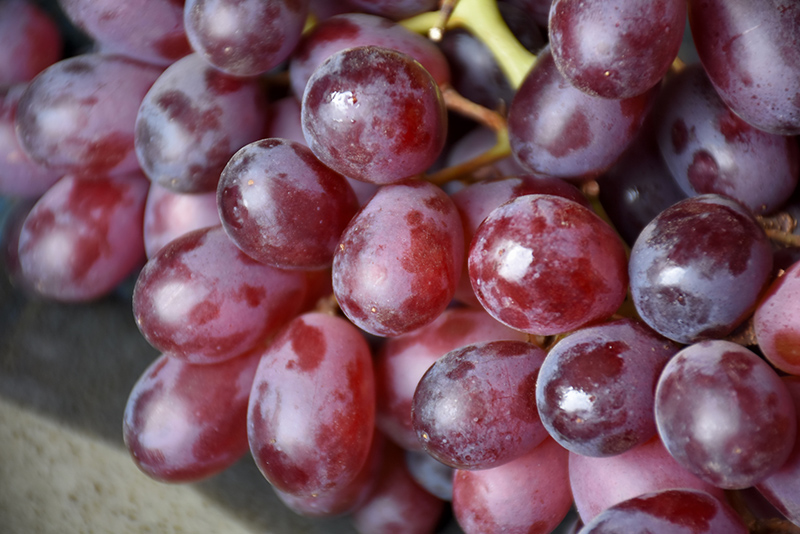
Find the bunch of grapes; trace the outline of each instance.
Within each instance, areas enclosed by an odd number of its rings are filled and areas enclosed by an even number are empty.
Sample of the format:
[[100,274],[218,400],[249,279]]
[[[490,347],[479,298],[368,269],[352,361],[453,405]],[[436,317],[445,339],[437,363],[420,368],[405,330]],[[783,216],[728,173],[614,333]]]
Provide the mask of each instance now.
[[[350,0],[60,0],[60,10],[90,38],[64,47],[57,25],[29,0],[0,3],[0,195],[14,200],[3,233],[3,257],[13,281],[37,297],[84,303],[104,297],[133,273],[132,316],[145,339],[162,353],[133,386],[123,418],[124,440],[137,467],[157,481],[192,482],[216,475],[249,453],[282,502],[299,514],[320,517],[347,515],[361,534],[437,532],[451,515],[465,533],[734,533],[800,531],[800,304],[800,237],[795,234],[800,151],[800,3],[788,0]],[[698,61],[678,60],[687,20]]]

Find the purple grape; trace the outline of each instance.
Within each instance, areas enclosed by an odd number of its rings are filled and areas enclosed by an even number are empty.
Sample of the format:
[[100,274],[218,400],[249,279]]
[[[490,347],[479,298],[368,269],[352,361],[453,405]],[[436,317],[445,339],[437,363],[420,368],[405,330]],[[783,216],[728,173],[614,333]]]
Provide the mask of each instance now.
[[369,455],[374,433],[375,391],[369,347],[360,332],[351,324],[342,318],[320,313],[308,313],[295,318],[279,334],[262,356],[251,391],[247,420],[248,438],[255,462],[268,481],[278,490],[299,497],[311,497],[347,487],[357,478]]
[[728,505],[706,493],[700,491],[687,489],[671,489],[659,492],[644,494],[617,504],[606,510],[579,531],[579,534],[653,533],[664,534],[747,534],[748,530],[740,517]]
[[800,38],[800,5],[796,2],[766,2],[759,0],[689,0],[689,19],[692,35],[698,54],[711,81],[722,99],[736,114],[757,128],[780,135],[795,135],[800,133],[800,48],[796,44]]
[[309,0],[187,0],[184,9],[184,21],[187,36],[194,50],[212,65],[229,74],[236,76],[254,76],[267,72],[288,58],[299,41],[309,10]]
[[754,327],[760,350],[772,365],[784,372],[796,375],[800,375],[800,311],[798,307],[800,303],[800,263],[793,263],[783,275],[774,281],[760,301],[754,315]]
[[426,182],[408,181],[383,187],[353,219],[343,234],[333,261],[333,289],[342,311],[361,329],[378,336],[396,336],[429,324],[445,310],[454,295],[463,259],[463,232],[457,211],[451,200],[437,187]]
[[771,274],[772,256],[771,246],[763,231],[748,210],[732,200],[716,195],[702,195],[684,200],[665,210],[645,227],[631,250],[629,268],[632,299],[641,318],[652,328],[664,336],[680,343],[686,343],[725,336],[734,330],[752,311]]
[[41,71],[61,59],[63,45],[61,33],[55,21],[44,11],[34,3],[27,0],[6,0],[0,4],[0,34],[2,38],[2,46],[0,46],[0,87],[29,82]]
[[144,243],[148,259],[154,257],[157,252],[171,241],[191,231],[211,226],[216,226],[221,223],[218,212],[215,192],[199,194],[186,194],[176,193],[151,182],[149,189],[144,216]]
[[678,351],[679,346],[660,336],[641,323],[628,319],[620,319],[614,321],[578,330],[560,341],[550,349],[539,373],[536,388],[536,399],[540,417],[549,434],[566,449],[587,456],[611,456],[620,454],[652,438],[656,433],[653,406],[656,381],[667,361]]
[[267,123],[266,101],[256,79],[231,77],[210,66],[196,54],[192,54],[171,65],[157,80],[142,102],[136,120],[136,153],[142,168],[152,181],[175,192],[194,193],[215,191],[222,170],[232,155],[243,146],[261,138]]
[[572,86],[559,72],[548,47],[541,51],[534,67],[528,74],[511,103],[508,126],[512,151],[517,159],[532,171],[552,176],[572,178],[598,174],[611,166],[634,139],[657,92],[656,87],[641,95],[621,100],[614,100],[591,96]]
[[423,448],[435,458],[445,464],[458,469],[485,469],[500,466],[529,452],[548,437],[536,409],[535,392],[537,376],[546,353],[535,345],[520,341],[504,340],[469,345],[447,353],[429,368],[417,386],[412,403],[412,423]]
[[344,175],[363,181],[381,184],[393,183],[423,172],[434,163],[444,146],[446,130],[446,114],[441,94],[435,81],[421,65],[405,54],[376,46],[364,46],[344,50],[329,57],[313,74],[307,85],[302,104],[302,126],[309,147],[322,162]]
[[624,247],[612,228],[589,209],[573,201],[551,195],[526,195],[515,199],[494,210],[479,227],[473,239],[469,254],[469,275],[476,295],[483,306],[495,318],[513,328],[536,335],[549,335],[567,332],[594,321],[610,317],[623,302],[627,288],[627,261]]
[[679,464],[669,453],[663,445],[660,439],[657,435],[649,441],[619,455],[608,457],[591,457],[570,453],[569,458],[569,476],[576,509],[584,523],[588,523],[604,510],[616,504],[646,493],[677,488],[689,488],[702,491],[724,501],[726,496],[724,491],[698,478]]
[[433,10],[437,8],[439,4],[439,0],[347,0],[351,5],[360,10],[398,20],[422,13],[423,12]]
[[30,158],[53,169],[64,172],[105,173],[123,173],[137,171],[139,167],[134,149],[134,127],[138,110],[143,98],[161,72],[159,68],[120,56],[101,54],[87,54],[63,60],[47,68],[32,81],[20,99],[16,114],[16,126],[20,144]]
[[740,489],[754,485],[778,470],[788,458],[795,441],[796,415],[791,396],[774,370],[754,353],[729,341],[715,340],[701,342],[681,350],[666,366],[659,380],[656,392],[655,413],[659,435],[672,456],[687,469],[702,479],[725,489]]
[[405,450],[405,463],[409,473],[414,480],[428,492],[442,500],[447,501],[452,501],[453,487],[453,481],[456,470],[442,463],[435,459],[426,452]]
[[261,355],[259,351],[215,365],[197,366],[164,354],[151,364],[133,387],[126,405],[123,421],[123,434],[126,445],[138,467],[153,479],[166,482],[186,482],[200,480],[216,474],[230,467],[248,451],[246,418],[249,393]]
[[24,279],[37,293],[50,299],[73,302],[90,301],[108,294],[144,261],[142,221],[148,186],[147,180],[139,172],[121,176],[67,175],[58,181],[42,196],[26,218],[19,237],[19,259]]
[[342,233],[358,209],[357,197],[344,177],[320,163],[305,145],[282,139],[265,139],[245,146],[234,155],[223,170],[218,187],[217,197],[220,215],[225,231],[241,250],[259,262],[285,269],[321,269],[330,267]]
[[184,29],[183,20],[183,0],[128,0],[121,2],[114,0],[59,0],[59,4],[74,23],[95,39],[104,51],[124,55],[162,66],[166,66],[191,52]]
[[688,195],[715,193],[733,198],[757,214],[772,213],[786,202],[797,184],[800,167],[799,154],[796,139],[768,133],[754,128],[735,115],[721,100],[708,79],[701,65],[695,64],[686,67],[668,81],[663,90],[664,100],[659,107],[658,143],[665,161],[677,182]]
[[552,532],[566,516],[572,503],[570,489],[566,480],[568,453],[553,440],[548,438],[537,447],[521,457],[496,468],[474,471],[461,470],[456,472],[454,481],[453,510],[458,523],[466,534],[480,534],[492,532],[512,534],[543,534]]
[[660,82],[677,56],[683,36],[686,16],[686,2],[682,0],[630,0],[623,2],[612,0],[554,0],[549,17],[549,31],[552,54],[559,71],[576,87],[589,94],[614,99],[630,98],[645,93]]
[[447,60],[441,51],[429,40],[408,30],[404,27],[389,20],[377,16],[360,13],[349,13],[333,17],[318,24],[304,36],[290,58],[289,69],[291,86],[297,98],[302,98],[307,84],[313,73],[327,58],[339,51],[357,46],[372,45],[384,47],[404,53],[414,58],[431,74],[438,85],[450,82],[450,68]]

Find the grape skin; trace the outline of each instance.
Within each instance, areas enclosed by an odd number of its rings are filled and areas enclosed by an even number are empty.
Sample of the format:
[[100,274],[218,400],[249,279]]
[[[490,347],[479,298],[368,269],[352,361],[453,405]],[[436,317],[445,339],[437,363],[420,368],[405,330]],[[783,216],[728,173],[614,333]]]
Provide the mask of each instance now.
[[493,317],[513,328],[536,335],[547,335],[563,333],[612,315],[624,301],[627,284],[627,258],[621,242],[610,226],[588,209],[573,201],[551,195],[526,195],[515,199],[497,208],[485,219],[474,236],[469,253],[469,275],[476,295],[483,306]]
[[752,311],[771,274],[772,262],[771,246],[763,231],[746,209],[734,201],[718,195],[702,195],[684,200],[665,210],[646,226],[637,239],[631,251],[629,266],[632,299],[641,318],[652,328],[666,337],[683,344],[725,336],[734,330]]
[[246,416],[250,390],[261,355],[258,351],[217,365],[201,366],[193,365],[164,353],[151,364],[133,387],[127,402],[123,419],[123,434],[125,443],[138,467],[149,476],[163,482],[193,482],[212,476],[230,467],[247,452]]
[[252,454],[260,470],[271,484],[279,490],[299,497],[311,497],[345,487],[357,477],[369,454],[374,432],[375,391],[370,350],[360,332],[344,319],[320,313],[308,313],[295,318],[275,339],[262,357],[252,389],[248,411],[248,437]]
[[375,46],[363,46],[344,50],[334,54],[315,70],[306,87],[302,102],[302,128],[309,147],[321,161],[341,174],[363,181],[379,184],[395,183],[425,171],[435,162],[445,143],[447,123],[443,99],[435,80],[422,66],[406,54]]
[[795,442],[796,426],[795,408],[788,390],[769,365],[748,349],[728,341],[714,340],[694,344],[682,350],[668,363],[659,379],[656,391],[655,412],[659,435],[672,456],[687,469],[702,479],[725,489],[741,489],[754,485],[779,469],[787,459]]
[[359,328],[378,336],[396,336],[429,324],[444,311],[452,299],[461,269],[463,254],[463,232],[456,208],[444,192],[430,183],[412,180],[382,187],[363,209],[355,216],[345,231],[334,256],[332,277],[335,296],[343,312]]
[[138,326],[149,343],[158,349],[197,364],[215,363],[238,356],[250,350],[273,334],[300,311],[307,289],[307,279],[303,272],[285,271],[257,263],[239,250],[225,234],[220,225],[190,232],[172,241],[147,262],[137,280],[133,297],[133,312]]
[[61,59],[63,44],[60,29],[53,19],[35,4],[26,0],[6,0],[0,4],[0,35],[2,35],[2,45],[0,49],[0,87],[30,82],[40,72]]
[[795,375],[800,375],[800,321],[798,321],[797,306],[800,301],[800,286],[798,286],[798,273],[800,273],[800,263],[793,263],[784,274],[773,282],[760,302],[754,314],[754,327],[759,346],[763,354],[773,365],[782,371]]

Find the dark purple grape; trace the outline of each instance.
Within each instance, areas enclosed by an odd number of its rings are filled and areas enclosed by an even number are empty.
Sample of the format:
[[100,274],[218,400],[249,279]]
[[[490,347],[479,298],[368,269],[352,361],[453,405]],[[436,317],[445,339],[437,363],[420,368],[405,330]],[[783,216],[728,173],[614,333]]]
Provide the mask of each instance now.
[[59,3],[72,21],[94,38],[104,51],[129,56],[162,66],[166,66],[191,52],[184,29],[182,0],[128,0],[121,2],[114,0],[59,0]]
[[291,56],[289,66],[290,80],[293,91],[298,98],[302,98],[308,81],[316,69],[331,55],[342,50],[356,46],[373,45],[391,49],[407,54],[417,60],[433,77],[437,84],[441,85],[450,82],[450,68],[447,60],[437,46],[423,36],[413,33],[402,26],[381,17],[360,13],[349,13],[333,17],[318,24],[304,36]]
[[572,178],[598,174],[611,166],[624,151],[636,135],[657,92],[656,87],[641,95],[621,100],[612,100],[589,95],[572,86],[559,72],[548,47],[541,51],[533,69],[529,72],[511,104],[508,124],[511,147],[516,158],[532,171],[552,176]]
[[439,0],[347,0],[351,5],[360,10],[398,20],[422,13],[423,12],[433,10],[437,8],[439,4]]
[[499,0],[498,4],[509,4],[523,11],[534,20],[542,28],[546,28],[548,24],[549,14],[553,0]]
[[677,56],[683,36],[686,16],[686,0],[630,0],[623,2],[612,0],[554,0],[549,17],[549,32],[552,54],[559,71],[576,87],[589,94],[616,99],[630,98],[645,93],[662,79]]
[[606,510],[579,531],[579,534],[617,534],[623,532],[627,534],[747,534],[748,530],[740,517],[728,505],[706,493],[700,491],[687,489],[672,489],[664,491],[644,494],[617,504]]
[[429,73],[408,55],[376,46],[362,46],[341,51],[329,57],[313,74],[307,85],[302,104],[302,126],[308,145],[322,162],[344,175],[363,181],[381,184],[393,183],[424,172],[435,162],[444,145],[447,126],[445,108],[438,86]]
[[344,177],[319,162],[305,145],[282,139],[265,139],[245,146],[234,155],[223,170],[218,187],[217,199],[223,226],[227,234],[243,252],[262,263],[288,269],[321,269],[330,267],[342,233],[358,209],[358,203],[354,192]]
[[550,349],[540,371],[536,387],[536,400],[541,420],[550,435],[566,449],[587,456],[611,456],[620,454],[652,438],[656,433],[653,406],[656,381],[667,361],[678,351],[679,346],[662,337],[641,323],[628,319],[620,319],[611,322],[581,329],[561,340]]
[[697,52],[710,79],[723,101],[739,116],[757,128],[780,135],[795,135],[800,133],[800,35],[800,3],[791,1],[767,2],[760,0],[689,0],[689,22]]
[[631,251],[629,268],[632,299],[641,318],[657,332],[680,343],[723,337],[733,331],[753,310],[771,274],[772,260],[771,246],[764,232],[746,209],[732,200],[716,195],[702,195],[684,200],[667,209],[648,224],[639,236]]
[[684,467],[702,479],[724,489],[740,489],[754,485],[778,470],[787,459],[795,442],[796,414],[791,395],[774,370],[754,353],[739,345],[723,340],[701,342],[681,350],[666,366],[658,382],[655,403],[655,414],[659,435],[671,455]]
[[194,50],[212,65],[229,74],[236,76],[254,76],[268,71],[287,59],[299,41],[309,10],[309,0],[186,0],[184,18],[187,36]]
[[757,214],[771,213],[786,202],[797,184],[800,165],[797,143],[793,138],[772,134],[754,128],[735,115],[719,97],[699,63],[686,67],[667,82],[663,90],[664,99],[659,106],[658,142],[664,160],[678,183],[688,195],[714,193],[733,198]]
[[136,153],[142,168],[152,181],[175,192],[192,193],[215,191],[223,168],[234,153],[246,144],[260,139],[267,123],[266,101],[256,79],[232,77],[212,67],[196,54],[191,54],[168,67],[154,84],[142,102],[136,120]]
[[537,414],[535,395],[536,379],[545,354],[538,346],[520,341],[505,340],[473,344],[449,352],[434,363],[421,379],[415,391],[412,406],[412,421],[414,429],[424,449],[440,462],[458,469],[485,469],[500,466],[529,452],[548,436]]
[[414,330],[432,322],[445,310],[453,297],[460,273],[463,257],[463,232],[457,210],[447,195],[439,188],[427,182],[408,181],[382,187],[369,202],[353,219],[345,231],[334,256],[333,269],[333,289],[342,311],[361,329],[378,336],[395,336]]
[[560,334],[611,316],[623,302],[627,288],[627,259],[622,243],[609,225],[590,210],[574,201],[551,195],[524,195],[504,204],[492,212],[479,227],[473,239],[469,254],[469,275],[477,298],[493,317],[513,328],[537,335]]

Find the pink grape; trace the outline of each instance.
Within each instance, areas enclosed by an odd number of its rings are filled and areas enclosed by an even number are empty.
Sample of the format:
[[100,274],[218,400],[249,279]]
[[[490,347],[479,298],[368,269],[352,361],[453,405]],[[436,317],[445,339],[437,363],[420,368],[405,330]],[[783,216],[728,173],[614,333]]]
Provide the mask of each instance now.
[[138,326],[149,343],[160,350],[192,363],[208,364],[215,363],[241,355],[263,342],[300,312],[307,289],[305,273],[284,271],[258,263],[237,249],[219,225],[189,232],[172,241],[149,260],[139,275],[133,294],[133,312]]
[[19,237],[19,259],[24,278],[40,295],[57,300],[75,302],[94,300],[106,295],[144,262],[144,248],[141,228],[148,183],[140,172],[121,176],[103,176],[67,175],[54,184],[39,200],[25,220]]
[[627,259],[622,243],[611,227],[587,208],[573,201],[551,195],[526,195],[500,206],[485,219],[474,236],[469,253],[469,274],[476,297],[493,317],[513,328],[537,335],[549,335],[567,332],[594,321],[610,317],[624,301],[627,285]]
[[123,433],[126,445],[138,467],[153,479],[166,482],[183,482],[196,481],[216,474],[231,466],[247,452],[246,414],[250,390],[261,355],[260,350],[216,365],[193,365],[167,354],[160,356],[142,375],[132,389],[125,410],[123,422]]
[[63,46],[63,41],[59,27],[49,15],[34,3],[27,0],[6,0],[0,4],[0,34],[2,41],[0,48],[0,87],[29,82],[41,71],[61,59]]
[[279,490],[300,497],[324,494],[349,485],[358,475],[368,457],[374,433],[375,391],[370,350],[361,333],[343,318],[317,313],[309,313],[295,318],[275,339],[262,357],[253,385],[248,412],[248,437],[252,454],[260,470],[271,484]]
[[428,182],[407,181],[382,187],[362,210],[352,220],[343,235],[334,257],[332,277],[334,293],[343,313],[360,328],[378,336],[396,336],[429,324],[444,311],[452,299],[460,272],[463,255],[463,232],[456,208],[444,192]]
[[95,53],[71,57],[48,67],[31,82],[19,101],[16,116],[16,126],[21,146],[32,160],[62,172],[113,173],[117,174],[135,171],[139,169],[134,147],[134,127],[138,110],[143,98],[161,72],[160,68],[120,56]]
[[176,193],[157,184],[151,183],[148,194],[144,217],[144,241],[147,257],[151,258],[168,243],[184,234],[194,230],[221,224],[218,212],[215,192],[196,194],[186,194]]
[[796,308],[800,302],[800,286],[798,278],[800,271],[800,263],[793,263],[784,274],[772,283],[760,301],[753,317],[755,332],[759,346],[764,355],[773,365],[782,371],[795,375],[800,375],[800,317]]

